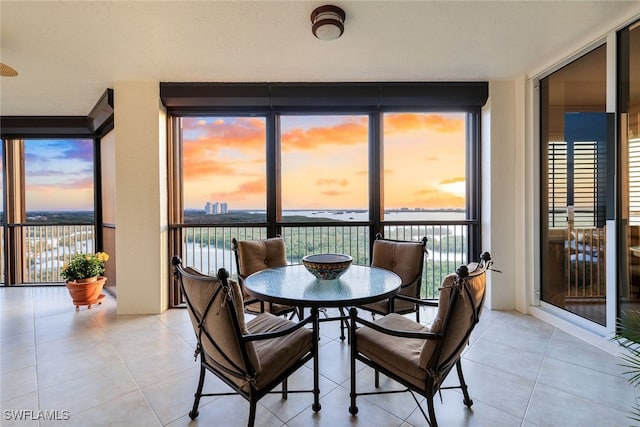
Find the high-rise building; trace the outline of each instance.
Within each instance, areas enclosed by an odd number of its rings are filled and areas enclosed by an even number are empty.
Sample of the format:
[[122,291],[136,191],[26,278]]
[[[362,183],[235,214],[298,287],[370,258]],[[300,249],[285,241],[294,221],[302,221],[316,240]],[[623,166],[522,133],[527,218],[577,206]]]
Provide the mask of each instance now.
[[227,214],[228,212],[228,206],[226,202],[222,202],[220,206],[220,213],[223,214]]

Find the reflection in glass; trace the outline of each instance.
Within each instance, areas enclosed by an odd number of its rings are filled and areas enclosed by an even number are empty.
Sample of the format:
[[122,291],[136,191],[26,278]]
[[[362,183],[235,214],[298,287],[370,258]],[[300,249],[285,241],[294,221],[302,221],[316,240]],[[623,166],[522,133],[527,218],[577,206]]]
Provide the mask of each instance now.
[[606,325],[606,257],[605,208],[607,200],[607,144],[610,139],[609,118],[604,113],[606,109],[606,44],[597,48],[540,81],[541,99],[541,300],[600,324]]
[[621,229],[619,255],[619,311],[640,310],[640,21],[618,32],[619,48],[619,74],[620,78],[619,93],[620,127],[621,179],[621,208],[620,217]]

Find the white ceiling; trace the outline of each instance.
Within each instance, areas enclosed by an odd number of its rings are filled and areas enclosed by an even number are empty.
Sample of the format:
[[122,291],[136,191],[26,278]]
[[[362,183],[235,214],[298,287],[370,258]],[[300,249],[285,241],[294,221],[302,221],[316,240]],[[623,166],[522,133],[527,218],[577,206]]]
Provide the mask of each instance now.
[[540,71],[640,14],[640,1],[332,1],[346,11],[345,33],[340,39],[326,42],[315,39],[311,33],[310,12],[326,2],[316,1],[18,1],[0,0],[1,45],[0,60],[16,69],[21,74],[15,78],[0,77],[0,115],[86,115],[105,90],[118,81],[282,82],[293,81],[439,81],[507,79]]

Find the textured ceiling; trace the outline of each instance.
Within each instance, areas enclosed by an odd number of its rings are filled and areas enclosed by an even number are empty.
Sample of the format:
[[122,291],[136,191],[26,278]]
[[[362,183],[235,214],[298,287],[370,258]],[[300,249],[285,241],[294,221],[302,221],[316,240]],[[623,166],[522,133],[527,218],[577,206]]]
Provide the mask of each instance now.
[[0,115],[85,115],[103,92],[117,81],[196,81],[227,82],[348,81],[439,81],[507,79],[539,71],[601,37],[608,31],[640,15],[640,1],[496,1],[331,1],[346,11],[345,34],[339,39],[325,43],[312,37],[309,17],[312,9],[326,3],[315,1],[0,1],[0,60],[19,71],[18,78],[0,77]]

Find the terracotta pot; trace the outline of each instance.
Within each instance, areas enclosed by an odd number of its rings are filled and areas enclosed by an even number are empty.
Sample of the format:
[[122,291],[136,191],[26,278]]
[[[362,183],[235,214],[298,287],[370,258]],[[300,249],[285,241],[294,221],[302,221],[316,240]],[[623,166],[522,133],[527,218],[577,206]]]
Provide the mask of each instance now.
[[75,283],[90,283],[95,282],[98,280],[98,276],[93,276],[93,277],[78,279],[76,279]]
[[[97,303],[101,304],[106,295],[101,294],[104,284],[108,278],[101,276],[95,278],[81,279],[65,282],[77,311],[79,310],[79,306],[84,305],[88,305],[89,310],[92,305]],[[86,280],[94,279],[91,281],[86,281]],[[81,281],[85,279],[85,283]]]

